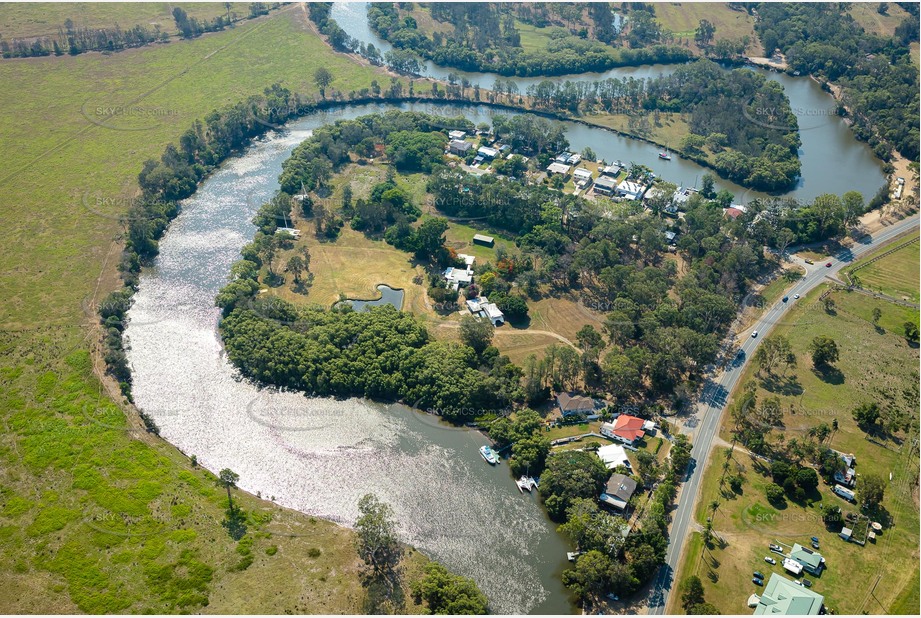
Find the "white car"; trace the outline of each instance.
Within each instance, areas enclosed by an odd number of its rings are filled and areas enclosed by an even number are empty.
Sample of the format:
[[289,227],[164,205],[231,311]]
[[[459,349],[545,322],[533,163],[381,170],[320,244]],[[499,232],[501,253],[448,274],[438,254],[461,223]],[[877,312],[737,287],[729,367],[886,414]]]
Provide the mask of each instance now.
[[772,565],[776,565],[776,561],[774,558],[767,556],[765,556],[764,559],[765,562],[770,564]]
[[752,338],[756,338],[758,336],[758,332],[757,330],[753,332],[752,333]]
[[800,297],[800,295],[798,294],[794,294],[793,297],[795,299],[799,299]]

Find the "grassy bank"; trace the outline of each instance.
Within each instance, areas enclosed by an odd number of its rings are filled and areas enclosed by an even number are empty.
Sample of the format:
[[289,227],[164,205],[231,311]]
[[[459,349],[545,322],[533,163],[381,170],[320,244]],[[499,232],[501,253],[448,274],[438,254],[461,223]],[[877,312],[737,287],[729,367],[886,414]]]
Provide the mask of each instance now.
[[[202,38],[112,54],[0,61],[0,140],[9,145],[0,182],[4,198],[0,207],[0,288],[4,298],[0,313],[0,611],[7,613],[208,612],[351,613],[363,611],[359,567],[350,530],[277,507],[269,501],[235,492],[235,502],[249,514],[249,534],[237,544],[221,525],[227,498],[210,473],[194,467],[186,456],[144,431],[136,417],[109,400],[90,352],[95,337],[90,316],[93,302],[118,286],[116,269],[123,230],[117,219],[137,193],[136,179],[145,159],[159,157],[165,145],[215,108],[243,99],[278,81],[300,93],[314,93],[313,72],[322,65],[335,76],[331,89],[348,91],[366,86],[379,74],[331,51],[311,30],[298,4],[261,19]],[[88,16],[125,25],[126,6],[94,6]],[[15,15],[52,20],[64,7],[15,7]],[[424,558],[413,552],[406,562],[410,577]]]

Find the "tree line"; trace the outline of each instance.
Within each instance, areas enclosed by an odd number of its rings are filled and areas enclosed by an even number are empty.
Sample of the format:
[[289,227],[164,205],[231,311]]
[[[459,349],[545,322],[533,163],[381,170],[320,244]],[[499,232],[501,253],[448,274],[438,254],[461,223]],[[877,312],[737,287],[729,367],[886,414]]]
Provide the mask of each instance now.
[[[431,38],[420,31],[413,17],[401,18],[393,3],[375,3],[368,7],[369,24],[373,31],[399,49],[408,50],[437,64],[469,71],[493,72],[507,76],[559,75],[588,72],[599,72],[620,66],[634,66],[644,64],[685,62],[693,57],[690,51],[676,46],[653,45],[636,48],[615,49],[600,41],[587,39],[587,31],[581,36],[574,36],[562,29],[554,31],[546,50],[527,52],[520,46],[520,37],[509,8],[485,3],[432,4],[432,17],[454,25],[454,34],[444,35],[436,32]],[[597,8],[592,14],[600,12]]]

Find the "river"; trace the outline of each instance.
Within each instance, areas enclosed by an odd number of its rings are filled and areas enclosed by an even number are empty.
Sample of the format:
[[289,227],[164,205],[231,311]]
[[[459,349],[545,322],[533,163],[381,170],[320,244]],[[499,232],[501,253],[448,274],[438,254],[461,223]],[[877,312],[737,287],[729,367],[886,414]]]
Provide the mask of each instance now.
[[[886,182],[881,163],[865,143],[857,141],[844,119],[834,115],[835,100],[808,77],[795,77],[752,67],[783,85],[799,124],[802,143],[799,154],[802,165],[801,176],[797,185],[782,195],[808,201],[824,193],[841,194],[849,190],[859,191],[868,202]],[[699,185],[701,176],[711,170],[675,155],[670,162],[658,158],[659,147],[636,140],[618,139],[613,135],[585,127],[568,132],[571,143],[591,145],[600,158],[643,164],[668,181],[685,186]],[[588,73],[550,78],[536,77],[505,77],[491,73],[470,73],[437,65],[426,60],[423,75],[444,80],[452,73],[484,88],[492,88],[497,79],[514,81],[523,93],[529,85],[548,79],[559,82],[572,81],[593,81],[610,78],[644,78],[671,74],[679,65],[650,65],[616,68],[603,73]],[[335,2],[330,15],[348,35],[360,41],[373,44],[384,53],[393,47],[370,30],[367,17],[367,3]],[[721,179],[716,185],[734,193],[739,204],[764,195]],[[746,121],[759,122],[757,116]]]
[[[275,499],[281,505],[349,525],[356,519],[358,497],[371,491],[393,506],[402,539],[458,572],[473,578],[489,597],[493,611],[504,613],[569,613],[575,611],[559,579],[568,548],[533,496],[520,494],[504,464],[492,469],[476,451],[487,440],[478,432],[447,427],[431,417],[398,405],[384,405],[362,400],[309,399],[301,395],[260,388],[240,378],[226,358],[217,331],[219,313],[213,302],[241,248],[256,232],[250,221],[257,208],[277,190],[282,161],[318,126],[396,107],[450,115],[463,114],[475,122],[487,121],[497,112],[485,106],[421,104],[363,105],[313,114],[256,142],[205,180],[160,241],[160,254],[153,267],[144,269],[126,333],[136,403],[156,420],[164,438],[214,472],[227,467],[240,474],[240,488]],[[823,193],[858,189],[869,199],[883,182],[879,163],[838,118],[809,113],[832,100],[808,80],[770,74],[784,83],[794,108],[802,110],[803,180],[790,195],[804,199]],[[577,151],[589,145],[604,159],[643,162],[666,179],[688,187],[707,170],[686,160],[658,161],[656,147],[575,123],[565,123],[569,140]],[[643,76],[670,68],[644,67],[605,74]],[[354,23],[341,19],[343,7],[337,3],[334,14],[342,27],[355,37]],[[729,183],[719,182],[742,197],[746,191]]]

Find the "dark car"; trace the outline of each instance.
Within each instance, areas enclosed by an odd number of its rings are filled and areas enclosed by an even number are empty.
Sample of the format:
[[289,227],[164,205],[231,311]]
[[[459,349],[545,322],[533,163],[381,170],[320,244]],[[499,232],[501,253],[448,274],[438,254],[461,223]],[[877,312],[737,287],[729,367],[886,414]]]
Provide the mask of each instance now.
[[763,580],[765,576],[761,572],[757,571],[756,570],[753,574],[754,578]]
[[812,542],[812,548],[818,550],[820,549],[819,543],[817,542]]
[[788,296],[784,296],[782,299],[782,300],[784,303],[788,302]]
[[802,582],[803,585],[808,588],[811,588],[812,584],[812,582],[811,581],[807,579],[803,579]]
[[763,586],[763,579],[753,578],[752,581],[755,585],[759,586]]
[[813,536],[812,538],[811,536],[811,541],[814,543],[818,543],[819,541],[818,537]]
[[825,266],[830,268],[832,265],[832,263],[831,262],[827,262],[825,265]]

